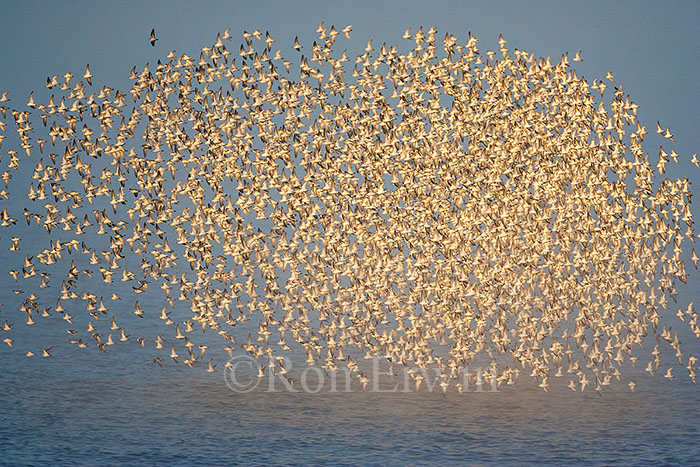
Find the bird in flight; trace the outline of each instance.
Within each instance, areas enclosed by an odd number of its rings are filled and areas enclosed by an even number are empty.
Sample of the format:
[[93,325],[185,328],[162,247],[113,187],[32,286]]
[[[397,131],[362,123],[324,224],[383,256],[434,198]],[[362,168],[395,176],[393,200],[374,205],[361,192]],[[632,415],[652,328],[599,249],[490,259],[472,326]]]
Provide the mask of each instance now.
[[89,85],[92,85],[92,79],[93,75],[91,73],[89,67],[89,63],[87,66],[86,64],[85,74],[82,76],[85,78]]
[[[590,84],[570,70],[568,51],[557,64],[514,48],[499,34],[498,50],[479,55],[476,38],[469,32],[464,45],[450,33],[441,41],[434,28],[403,32],[416,46],[405,56],[394,47],[370,41],[354,60],[332,49],[339,32],[320,23],[314,45],[303,47],[296,36],[291,48],[302,55],[298,78],[268,32],[243,32],[239,63],[234,65],[228,29],[196,57],[171,51],[154,66],[131,70],[132,88],[124,92],[99,85],[87,64],[81,80],[71,84],[72,73],[47,77],[48,101],[30,94],[24,111],[0,106],[0,139],[14,137],[6,168],[0,168],[0,201],[11,199],[0,211],[0,252],[16,257],[0,269],[0,276],[12,281],[12,321],[41,339],[45,320],[69,323],[69,342],[84,349],[92,337],[99,350],[131,346],[154,352],[154,366],[182,364],[214,374],[217,349],[200,334],[219,334],[231,359],[241,350],[255,359],[259,378],[274,371],[292,381],[280,352],[296,346],[308,356],[306,363],[332,372],[344,366],[365,389],[370,380],[360,369],[354,349],[410,368],[416,389],[439,387],[445,393],[458,374],[488,354],[492,364],[476,381],[512,385],[525,368],[541,390],[551,393],[565,375],[572,392],[608,387],[626,361],[645,361],[631,352],[658,328],[694,382],[698,359],[689,355],[683,363],[680,342],[664,323],[673,318],[700,338],[699,318],[692,302],[673,316],[666,305],[676,295],[674,282],[690,283],[682,253],[697,267],[700,259],[687,242],[695,240],[688,178],[653,180],[684,158],[669,147],[674,135],[657,121],[657,133],[668,139],[655,167],[639,144],[647,129],[636,120],[636,106],[616,83],[614,104],[606,111],[603,92],[615,80],[611,72]],[[13,326],[2,316],[0,353],[50,358],[52,347],[12,337]],[[155,288],[165,293],[155,338],[138,334],[158,319],[149,295]],[[661,369],[662,351],[655,347],[646,370],[670,380],[681,376]],[[39,244],[13,216],[25,218],[28,227],[50,234]],[[454,383],[458,392],[469,391],[468,379]],[[100,276],[109,289],[92,288]],[[441,98],[449,95],[453,105],[446,109]],[[178,311],[175,299],[189,305]],[[596,103],[588,88],[601,94]],[[155,47],[155,29],[147,40]],[[350,37],[351,25],[339,30]],[[700,167],[696,153],[689,162]],[[231,84],[225,95],[219,84]],[[613,185],[607,173],[619,175]]]
[[149,41],[154,48],[155,46],[155,44],[158,39],[156,38],[154,29],[153,28],[150,34]]

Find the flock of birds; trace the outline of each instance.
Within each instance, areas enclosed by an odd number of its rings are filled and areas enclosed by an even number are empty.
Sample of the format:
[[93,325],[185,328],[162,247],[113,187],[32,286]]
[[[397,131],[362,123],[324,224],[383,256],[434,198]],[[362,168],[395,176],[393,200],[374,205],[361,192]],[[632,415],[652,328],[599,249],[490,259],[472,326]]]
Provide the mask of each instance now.
[[[666,325],[676,315],[700,339],[700,326],[694,306],[675,306],[677,281],[687,281],[682,245],[694,240],[689,179],[659,179],[677,153],[661,147],[655,167],[641,146],[648,129],[636,119],[638,108],[611,76],[589,82],[577,76],[566,54],[556,63],[517,49],[511,51],[501,36],[496,50],[480,53],[472,33],[464,44],[448,33],[440,41],[434,28],[403,34],[416,45],[404,55],[394,46],[368,44],[355,59],[332,51],[338,36],[352,30],[319,25],[317,41],[307,50],[295,39],[295,58],[285,59],[268,32],[245,32],[240,50],[230,46],[229,30],[196,57],[170,52],[164,60],[129,74],[134,86],[125,93],[106,86],[94,87],[89,65],[79,80],[71,73],[46,79],[51,96],[43,105],[31,93],[25,106],[9,107],[7,93],[1,94],[0,148],[5,140],[0,234],[21,265],[9,271],[19,309],[0,308],[1,340],[13,348],[13,329],[46,320],[78,348],[96,347],[102,351],[127,340],[155,350],[155,363],[177,362],[217,371],[202,339],[207,329],[219,334],[229,355],[250,354],[263,370],[285,373],[282,351],[303,350],[308,363],[332,372],[345,366],[364,387],[369,380],[358,360],[377,356],[392,364],[437,369],[439,386],[463,389],[457,375],[478,358],[489,357],[485,378],[514,385],[522,371],[546,391],[552,378],[566,378],[571,390],[601,389],[620,379],[625,364],[635,365],[645,341],[654,345],[645,370],[673,379],[672,366],[662,366],[662,347],[669,346],[694,383],[698,358],[683,353],[677,331]],[[164,322],[158,335],[138,337],[118,323],[131,315]],[[163,293],[156,309],[120,297]],[[34,341],[19,355],[51,357],[52,348]],[[657,123],[656,132],[673,142],[671,131]],[[247,337],[236,337],[236,327],[253,326]],[[425,372],[409,370],[419,388]],[[94,291],[112,289],[111,297]],[[176,319],[187,305],[186,319]]]

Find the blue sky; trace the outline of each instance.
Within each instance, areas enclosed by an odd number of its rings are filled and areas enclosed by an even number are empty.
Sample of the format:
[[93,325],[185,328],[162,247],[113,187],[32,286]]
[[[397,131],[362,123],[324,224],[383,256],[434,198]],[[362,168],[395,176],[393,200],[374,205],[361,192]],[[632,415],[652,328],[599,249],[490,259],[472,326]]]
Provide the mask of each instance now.
[[[0,93],[8,90],[10,108],[23,108],[32,89],[36,91],[37,102],[44,102],[50,93],[45,87],[46,77],[71,72],[79,78],[89,62],[95,86],[104,84],[126,92],[132,84],[127,78],[132,67],[141,70],[146,62],[154,64],[172,50],[198,57],[202,47],[214,44],[217,33],[231,27],[232,40],[229,50],[237,51],[243,31],[269,31],[283,55],[298,64],[298,54],[291,46],[296,35],[307,52],[318,35],[315,31],[320,22],[340,28],[353,24],[352,39],[340,36],[335,47],[339,51],[346,47],[351,58],[360,53],[370,38],[377,44],[399,45],[399,52],[408,52],[414,44],[401,38],[405,28],[436,27],[441,38],[446,31],[457,36],[460,43],[466,43],[469,30],[478,38],[480,51],[497,50],[499,34],[503,34],[511,50],[516,48],[558,61],[562,53],[582,51],[583,62],[571,62],[578,74],[590,81],[611,72],[639,107],[638,118],[649,132],[643,146],[655,166],[659,143],[681,155],[682,165],[668,164],[666,177],[690,176],[696,196],[700,191],[700,171],[688,163],[691,154],[699,152],[700,77],[700,8],[696,1],[649,2],[645,1],[529,2],[458,1],[348,1],[340,2],[304,1],[225,1],[189,2],[183,1],[57,2],[3,2],[0,8]],[[672,145],[654,132],[657,120],[674,132],[676,143]],[[147,39],[153,27],[159,39],[155,47],[151,47]],[[695,217],[700,217],[696,202]]]
[[[235,51],[243,40],[242,31],[268,30],[285,56],[296,61],[299,54],[291,48],[296,35],[308,51],[317,35],[315,29],[321,21],[339,28],[353,24],[352,39],[339,38],[336,49],[347,47],[350,58],[360,53],[370,38],[376,43],[398,44],[400,52],[408,52],[414,44],[401,38],[405,28],[436,27],[440,38],[447,31],[465,43],[470,30],[478,39],[481,52],[497,48],[498,34],[503,34],[511,50],[516,48],[558,61],[562,53],[582,51],[583,62],[571,62],[578,74],[590,81],[611,72],[639,107],[638,118],[650,133],[642,146],[655,166],[659,143],[681,155],[683,165],[668,164],[667,177],[689,176],[698,195],[700,182],[697,169],[687,162],[700,147],[699,119],[700,109],[700,8],[697,1],[649,2],[645,1],[529,2],[458,1],[348,1],[340,2],[304,1],[209,1],[205,2],[165,1],[77,2],[3,2],[0,8],[0,92],[8,91],[12,108],[23,108],[31,91],[36,90],[38,102],[44,102],[50,93],[44,87],[47,77],[70,71],[79,78],[89,62],[95,85],[105,84],[126,92],[132,84],[127,78],[133,65],[140,70],[146,62],[154,64],[171,50],[197,57],[202,47],[212,45],[218,33],[230,27],[233,40],[229,49]],[[657,120],[674,132],[676,143],[672,145],[654,132]],[[159,39],[155,47],[151,47],[147,39],[153,27]],[[699,217],[697,205],[692,211]]]
[[[198,54],[203,46],[212,44],[217,33],[230,27],[235,46],[244,40],[239,35],[245,30],[268,30],[286,56],[293,56],[291,45],[296,35],[308,48],[316,37],[315,29],[321,21],[338,26],[353,25],[352,40],[342,39],[337,47],[347,47],[350,56],[358,54],[369,39],[410,48],[411,44],[400,38],[405,28],[436,27],[440,35],[449,32],[465,42],[469,30],[479,39],[481,50],[495,49],[499,33],[503,34],[511,47],[558,59],[562,53],[583,50],[584,62],[574,63],[576,70],[590,81],[610,71],[640,107],[639,118],[651,129],[659,119],[675,133],[678,154],[693,154],[700,145],[697,116],[700,112],[700,54],[700,8],[696,1],[651,2],[647,1],[528,2],[456,1],[419,2],[373,1],[332,2],[312,1],[226,1],[188,2],[184,1],[56,2],[4,2],[0,8],[0,90],[8,92],[14,106],[25,100],[32,89],[42,89],[47,76],[69,72],[80,75],[88,62],[96,82],[127,90],[127,76],[133,65],[142,68],[146,62],[154,63],[173,49],[180,53]],[[154,49],[146,38],[153,27],[160,39]],[[650,140],[647,148],[653,155],[657,151]]]
[[[456,35],[461,43],[466,43],[469,30],[478,38],[480,51],[497,50],[499,34],[503,34],[511,50],[516,48],[558,61],[562,53],[582,51],[583,62],[571,62],[579,75],[590,81],[611,72],[639,107],[638,118],[649,132],[643,146],[655,166],[659,143],[681,155],[682,165],[668,164],[666,177],[690,176],[696,196],[700,191],[700,171],[688,163],[691,154],[699,152],[700,77],[700,8],[696,1],[649,2],[645,1],[529,2],[457,1],[336,1],[222,1],[192,2],[183,1],[57,2],[3,2],[0,7],[0,93],[7,91],[13,108],[23,108],[32,89],[36,91],[37,102],[44,102],[50,93],[44,86],[48,77],[70,71],[79,78],[89,62],[95,85],[105,84],[126,92],[132,84],[127,78],[132,67],[141,70],[146,62],[154,64],[172,50],[198,57],[202,47],[214,44],[217,33],[231,27],[232,42],[228,49],[236,51],[246,30],[269,31],[286,58],[298,60],[298,54],[291,46],[296,35],[308,52],[318,33],[314,32],[321,21],[339,28],[353,24],[352,39],[340,36],[335,47],[339,51],[346,47],[351,58],[362,52],[367,41],[399,45],[399,52],[408,52],[415,44],[401,38],[405,28],[436,27],[440,38],[447,32]],[[674,132],[676,143],[672,145],[654,132],[657,120]],[[151,47],[147,39],[153,27],[159,39],[155,47]],[[700,218],[696,202],[693,211]]]

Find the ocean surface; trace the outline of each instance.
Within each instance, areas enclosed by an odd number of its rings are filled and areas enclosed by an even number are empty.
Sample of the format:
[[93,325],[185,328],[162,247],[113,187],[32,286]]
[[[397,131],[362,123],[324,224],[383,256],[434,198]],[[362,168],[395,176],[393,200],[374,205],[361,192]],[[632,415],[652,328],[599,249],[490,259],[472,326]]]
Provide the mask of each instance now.
[[[397,463],[412,465],[572,464],[585,465],[697,465],[700,454],[700,389],[680,373],[672,383],[660,376],[638,375],[636,393],[621,385],[600,394],[589,388],[582,394],[553,383],[547,394],[525,378],[515,387],[459,393],[452,388],[445,394],[438,390],[375,392],[353,385],[350,392],[330,391],[328,383],[316,393],[292,392],[278,382],[271,393],[266,383],[247,393],[234,392],[225,382],[223,370],[208,374],[203,368],[168,365],[162,369],[138,355],[139,350],[126,348],[103,355],[76,352],[53,358],[10,358],[4,349],[1,354],[4,361],[0,375],[0,463],[6,465],[87,465],[148,464],[156,465],[293,464],[378,465]],[[382,375],[382,387],[393,387],[402,377]]]
[[[664,362],[654,377],[643,371],[655,341],[652,335],[645,347],[636,353],[640,358],[636,369],[626,364],[620,381],[598,394],[590,385],[583,394],[566,388],[567,378],[550,378],[548,394],[522,373],[517,386],[503,386],[496,392],[472,384],[462,395],[451,385],[444,395],[439,387],[404,385],[404,373],[397,369],[392,377],[383,366],[374,376],[372,362],[356,357],[364,370],[375,378],[364,391],[355,380],[349,389],[341,378],[334,387],[328,377],[319,385],[319,371],[305,371],[305,355],[294,354],[286,366],[296,383],[292,392],[276,374],[259,380],[242,359],[237,383],[258,382],[244,392],[232,383],[223,365],[228,359],[222,339],[211,331],[190,333],[191,341],[210,345],[202,364],[189,368],[168,358],[174,332],[158,318],[163,302],[156,292],[138,295],[145,318],[133,316],[133,297],[126,296],[119,302],[109,302],[110,311],[96,325],[103,335],[108,334],[112,314],[131,338],[119,343],[119,331],[114,334],[115,345],[100,353],[85,328],[88,316],[81,301],[66,301],[63,307],[83,307],[72,311],[75,325],[68,325],[55,310],[50,318],[35,317],[37,325],[26,327],[14,288],[22,287],[25,295],[32,290],[20,283],[6,282],[0,290],[0,325],[7,319],[13,326],[14,349],[0,343],[0,465],[260,465],[269,464],[342,465],[698,465],[700,457],[700,386],[691,382],[667,345],[662,346]],[[689,279],[664,319],[674,333],[678,330],[685,354],[700,356],[700,342],[674,314],[677,308],[700,303],[698,272],[692,269]],[[91,346],[83,350],[68,342],[67,328],[76,329]],[[240,342],[257,328],[257,322],[239,326],[235,352],[241,355]],[[21,270],[22,255],[1,254],[4,268]],[[90,290],[99,296],[110,296],[111,287],[97,282]],[[153,339],[160,332],[166,341],[165,350],[155,351]],[[35,289],[44,296],[54,297],[61,282],[46,289]],[[182,321],[188,314],[184,301],[180,315],[173,311],[172,319]],[[209,357],[217,363],[214,373],[205,372]],[[41,349],[51,345],[52,358],[41,358]],[[675,380],[669,382],[662,373],[671,366]],[[134,338],[144,336],[147,348],[142,349]],[[162,356],[163,369],[153,363],[154,355]],[[626,386],[629,379],[638,383],[634,393]],[[29,348],[39,355],[28,359],[24,354]],[[304,381],[313,392],[303,390]],[[45,299],[42,306],[54,304]]]

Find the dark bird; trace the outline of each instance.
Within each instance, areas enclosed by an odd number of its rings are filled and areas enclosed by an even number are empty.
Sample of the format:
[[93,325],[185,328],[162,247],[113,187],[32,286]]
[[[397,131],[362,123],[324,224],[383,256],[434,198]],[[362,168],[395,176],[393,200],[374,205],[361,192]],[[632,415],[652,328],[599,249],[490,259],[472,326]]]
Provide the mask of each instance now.
[[153,28],[150,34],[149,40],[152,46],[155,47],[155,44],[158,39],[156,38],[154,29]]

